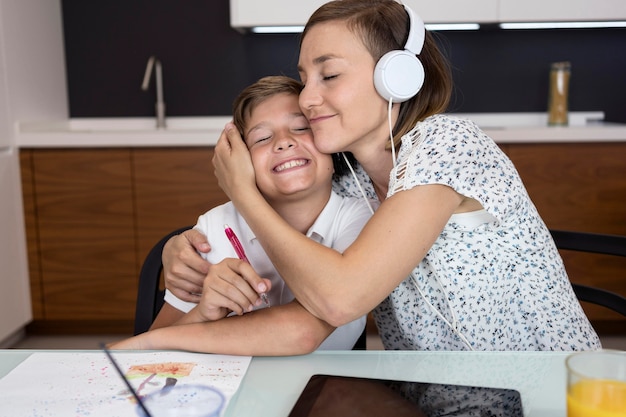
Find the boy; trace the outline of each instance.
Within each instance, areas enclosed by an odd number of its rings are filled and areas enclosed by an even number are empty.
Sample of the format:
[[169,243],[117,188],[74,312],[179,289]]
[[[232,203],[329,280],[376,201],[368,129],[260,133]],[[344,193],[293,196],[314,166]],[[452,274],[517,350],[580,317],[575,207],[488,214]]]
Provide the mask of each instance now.
[[[195,228],[210,238],[212,251],[203,255],[212,265],[204,283],[201,301],[197,304],[184,302],[167,291],[164,305],[150,331],[112,345],[116,349],[178,349],[216,353],[252,355],[283,355],[307,353],[316,349],[351,349],[364,329],[365,316],[336,329],[311,315],[297,302],[243,219],[230,202],[201,215]],[[257,186],[266,199],[287,222],[309,237],[341,252],[354,240],[370,216],[369,208],[361,199],[341,198],[331,190],[331,181],[334,170],[331,156],[317,151],[308,122],[299,109],[298,98],[302,85],[297,81],[284,76],[264,77],[244,90],[235,101],[233,107],[233,120],[250,150]],[[265,279],[271,309],[265,309],[262,300],[249,283],[240,277],[250,266]],[[238,235],[251,265],[232,259],[237,256],[224,231],[226,224]]]

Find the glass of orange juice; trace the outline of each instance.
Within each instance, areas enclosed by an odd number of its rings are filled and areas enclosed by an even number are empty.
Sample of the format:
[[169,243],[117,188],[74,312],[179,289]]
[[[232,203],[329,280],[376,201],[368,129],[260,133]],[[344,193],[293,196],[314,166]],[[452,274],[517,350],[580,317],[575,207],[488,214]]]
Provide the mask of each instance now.
[[626,417],[626,352],[615,350],[598,350],[574,353],[566,358],[567,376],[567,417]]

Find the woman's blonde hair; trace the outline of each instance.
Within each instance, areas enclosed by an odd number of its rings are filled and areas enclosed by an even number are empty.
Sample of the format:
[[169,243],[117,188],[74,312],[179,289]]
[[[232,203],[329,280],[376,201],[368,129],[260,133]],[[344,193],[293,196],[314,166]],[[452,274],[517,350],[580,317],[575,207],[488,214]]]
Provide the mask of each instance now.
[[[409,18],[403,5],[393,0],[335,0],[324,4],[314,12],[307,22],[301,37],[301,42],[312,27],[321,23],[340,20],[345,21],[347,28],[359,37],[376,62],[386,53],[392,50],[403,49],[409,32]],[[401,104],[398,119],[394,128],[394,142],[398,147],[399,139],[421,121],[430,116],[445,111],[449,104],[452,92],[452,78],[448,61],[442,54],[431,34],[427,30],[424,45],[419,57],[424,67],[425,73],[424,84],[416,96]]]

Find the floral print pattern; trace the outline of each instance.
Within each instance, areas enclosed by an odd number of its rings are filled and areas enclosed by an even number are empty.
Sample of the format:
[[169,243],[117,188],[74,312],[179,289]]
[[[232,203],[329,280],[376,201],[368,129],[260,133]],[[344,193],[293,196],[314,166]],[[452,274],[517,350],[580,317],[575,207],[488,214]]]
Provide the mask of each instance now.
[[[498,350],[582,350],[600,348],[600,342],[574,294],[561,258],[547,227],[540,217],[512,163],[492,139],[482,132],[473,122],[446,115],[434,115],[419,123],[403,139],[398,155],[396,168],[391,172],[388,196],[424,184],[445,184],[461,194],[479,201],[485,210],[453,215],[426,256],[414,270],[373,312],[385,349],[433,350]],[[333,188],[341,194],[360,195],[353,177],[343,177]],[[375,196],[371,184],[364,171],[357,169],[357,174],[369,197]]]

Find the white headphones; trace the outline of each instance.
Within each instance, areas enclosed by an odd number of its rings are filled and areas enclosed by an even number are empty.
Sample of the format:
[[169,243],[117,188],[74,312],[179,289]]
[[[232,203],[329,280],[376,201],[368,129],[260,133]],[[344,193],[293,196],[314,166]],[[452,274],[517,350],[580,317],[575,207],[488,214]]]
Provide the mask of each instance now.
[[407,101],[418,93],[424,82],[424,72],[423,65],[417,57],[421,52],[425,37],[425,29],[423,20],[418,16],[407,6],[403,5],[409,17],[409,34],[403,50],[393,50],[387,53],[377,62],[374,73],[374,84],[377,91],[386,100],[398,103]]

